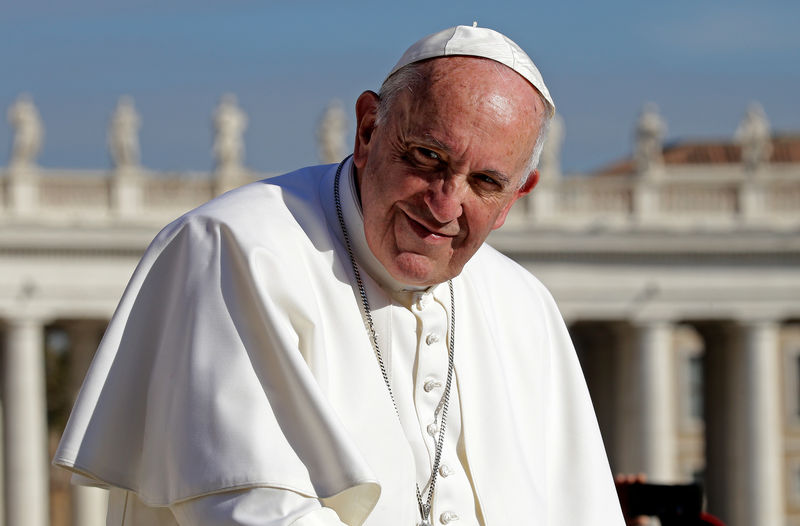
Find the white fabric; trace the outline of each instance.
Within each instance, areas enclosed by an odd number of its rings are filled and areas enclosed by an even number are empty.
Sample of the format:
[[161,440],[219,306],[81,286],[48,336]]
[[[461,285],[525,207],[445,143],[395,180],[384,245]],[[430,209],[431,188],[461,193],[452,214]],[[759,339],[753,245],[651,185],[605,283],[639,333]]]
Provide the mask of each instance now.
[[[322,205],[331,203],[334,166],[309,168],[233,191],[183,216],[159,233],[136,270],[92,364],[54,462],[101,483],[133,491],[141,502],[155,509],[210,494],[256,487],[283,488],[320,500],[349,525],[413,524],[417,521],[414,456],[392,406],[365,331],[346,254]],[[456,361],[464,452],[479,507],[487,526],[512,523],[620,525],[622,518],[588,394],[570,340],[550,295],[530,274],[489,247],[483,246],[454,281],[457,300]],[[371,280],[366,280],[370,301],[377,310],[393,302],[391,296]]]
[[427,36],[413,44],[402,56],[387,76],[387,78],[405,65],[432,58],[459,55],[487,58],[503,64],[517,72],[537,89],[547,102],[549,116],[555,114],[555,105],[541,74],[534,62],[517,44],[503,34],[488,28],[458,25]]
[[[375,313],[376,321],[380,322],[391,315],[390,334],[385,337],[392,341],[392,383],[402,423],[416,462],[416,480],[423,492],[427,490],[435,455],[435,442],[438,438],[440,418],[433,417],[443,397],[448,365],[448,325],[450,304],[449,287],[444,283],[427,292],[394,293],[392,305]],[[458,385],[457,369],[452,382],[450,401],[440,468],[430,515],[435,518],[443,513],[457,514],[460,526],[476,526],[481,524],[478,518],[479,508],[468,472],[468,463],[463,451],[458,448],[462,434],[460,401]],[[436,434],[431,434],[428,426],[432,426]],[[425,386],[430,381],[429,391]]]
[[317,500],[301,496],[291,491],[272,488],[251,488],[244,490],[212,494],[174,504],[169,507],[150,507],[141,502],[135,493],[112,487],[109,498],[109,513],[105,526],[314,526],[344,526],[332,509],[323,507]]
[[[215,494],[172,505],[171,510],[180,526],[338,526],[344,526],[331,508],[322,508],[319,501],[301,496],[291,491],[271,488],[253,488],[236,492]],[[162,526],[159,524],[150,524],[147,526]]]
[[[367,244],[361,207],[357,198],[356,181],[351,158],[344,162],[340,187],[343,215],[362,278],[388,292],[391,299],[385,306],[371,306],[379,342],[397,405],[399,418],[415,462],[417,483],[424,494],[427,490],[434,462],[437,434],[431,435],[428,427],[442,421],[435,413],[442,400],[448,365],[448,352],[450,308],[449,286],[445,283],[426,289],[398,282],[388,273],[371,252]],[[477,526],[479,510],[468,474],[467,460],[458,447],[461,436],[460,407],[456,377],[452,385],[440,474],[432,504],[431,517],[446,513],[459,516],[459,526]],[[329,223],[336,224],[338,218],[332,202],[323,199]],[[336,236],[344,243],[341,229],[335,229]],[[428,381],[434,382],[426,392],[424,384]]]

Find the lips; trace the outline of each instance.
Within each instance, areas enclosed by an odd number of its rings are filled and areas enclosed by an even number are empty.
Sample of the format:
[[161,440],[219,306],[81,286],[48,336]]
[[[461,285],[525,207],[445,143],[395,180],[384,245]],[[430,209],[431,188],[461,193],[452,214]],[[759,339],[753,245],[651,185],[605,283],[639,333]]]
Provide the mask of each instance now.
[[413,217],[403,209],[403,214],[411,230],[415,232],[416,235],[426,240],[431,241],[448,240],[455,237],[458,234],[451,234],[441,229],[432,229]]

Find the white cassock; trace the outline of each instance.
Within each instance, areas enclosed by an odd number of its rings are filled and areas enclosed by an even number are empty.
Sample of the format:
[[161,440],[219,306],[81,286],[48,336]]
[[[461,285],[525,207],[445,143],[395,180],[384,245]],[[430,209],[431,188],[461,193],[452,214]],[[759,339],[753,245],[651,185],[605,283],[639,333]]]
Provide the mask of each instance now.
[[[414,484],[426,488],[438,429],[432,426],[447,370],[450,300],[447,283],[424,290],[407,290],[389,276],[367,248],[349,160],[342,176],[342,204],[399,409],[395,411],[367,333],[333,201],[334,166],[312,167],[235,190],[194,210],[166,227],[150,245],[132,278],[96,354],[53,462],[75,472],[81,481],[112,488],[108,524],[159,526],[181,524],[412,525],[420,521]],[[455,372],[442,459],[431,516],[434,524],[505,526],[511,524],[607,526],[624,524],[590,400],[571,341],[551,296],[532,275],[485,244],[453,280],[456,303]]]

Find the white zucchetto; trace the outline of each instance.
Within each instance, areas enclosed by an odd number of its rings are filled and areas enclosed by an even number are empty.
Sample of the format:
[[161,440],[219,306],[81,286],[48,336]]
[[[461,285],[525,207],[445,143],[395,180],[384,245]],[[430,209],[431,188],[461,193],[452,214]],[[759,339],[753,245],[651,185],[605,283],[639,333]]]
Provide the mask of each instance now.
[[555,105],[540,72],[530,57],[514,42],[503,34],[488,28],[459,25],[427,36],[413,44],[403,55],[387,76],[387,78],[406,65],[431,58],[451,56],[471,56],[487,58],[505,65],[518,73],[532,84],[541,94],[547,103],[550,117],[555,113]]

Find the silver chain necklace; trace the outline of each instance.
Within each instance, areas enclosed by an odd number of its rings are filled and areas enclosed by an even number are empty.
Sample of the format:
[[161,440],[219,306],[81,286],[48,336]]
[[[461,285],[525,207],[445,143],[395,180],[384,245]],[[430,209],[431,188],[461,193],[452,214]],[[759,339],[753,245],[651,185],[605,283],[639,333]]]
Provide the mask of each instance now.
[[[441,423],[439,427],[439,436],[435,446],[435,455],[426,498],[424,502],[418,482],[416,486],[416,493],[421,520],[418,526],[431,526],[430,513],[445,435],[450,392],[454,368],[455,299],[452,280],[448,280],[451,306],[447,377],[443,396],[434,413],[434,422],[441,411]],[[358,269],[348,232],[344,221],[339,190],[341,172],[346,159],[338,165],[334,181],[334,198],[337,216],[360,296],[368,333],[386,386],[393,404],[395,412],[399,419],[399,413],[388,374],[379,345],[365,288]]]

